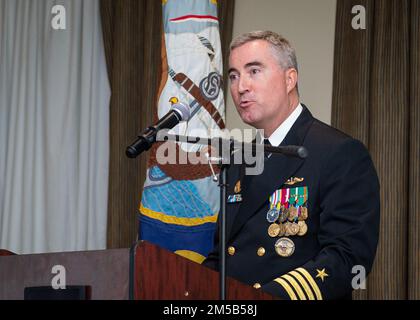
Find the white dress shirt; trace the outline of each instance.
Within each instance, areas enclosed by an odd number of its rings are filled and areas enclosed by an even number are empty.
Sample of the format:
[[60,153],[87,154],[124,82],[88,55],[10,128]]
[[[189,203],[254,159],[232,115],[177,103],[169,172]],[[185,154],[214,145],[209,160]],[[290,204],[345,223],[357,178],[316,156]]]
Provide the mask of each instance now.
[[[303,109],[302,105],[299,103],[295,110],[291,113],[287,119],[274,131],[268,139],[271,145],[274,146],[279,146],[282,142],[301,113]],[[262,141],[264,139],[259,132],[259,141]]]

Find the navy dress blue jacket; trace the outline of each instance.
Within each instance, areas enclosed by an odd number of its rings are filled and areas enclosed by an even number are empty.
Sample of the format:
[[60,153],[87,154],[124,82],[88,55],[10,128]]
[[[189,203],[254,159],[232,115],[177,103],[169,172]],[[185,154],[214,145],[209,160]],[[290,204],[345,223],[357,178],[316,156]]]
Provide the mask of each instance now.
[[[370,273],[378,244],[380,212],[379,181],[369,153],[362,143],[314,118],[304,105],[303,110],[283,141],[282,145],[304,145],[309,154],[306,160],[274,153],[264,163],[264,172],[260,175],[244,175],[244,165],[232,165],[228,171],[228,193],[230,201],[227,205],[226,220],[227,227],[226,260],[226,269],[227,275],[276,296],[286,299],[306,299],[311,300],[351,298],[351,291],[361,285],[361,275]],[[274,194],[286,201],[289,196],[288,206],[298,209],[306,208],[306,216],[299,216],[282,222],[278,219],[270,222],[267,217],[267,213],[274,204],[270,204],[270,197]],[[300,235],[269,234],[269,228],[271,224],[283,225],[281,229],[283,233],[285,225],[299,224],[306,224],[305,230],[300,230]],[[217,230],[213,250],[203,264],[213,269],[218,270],[218,232]]]

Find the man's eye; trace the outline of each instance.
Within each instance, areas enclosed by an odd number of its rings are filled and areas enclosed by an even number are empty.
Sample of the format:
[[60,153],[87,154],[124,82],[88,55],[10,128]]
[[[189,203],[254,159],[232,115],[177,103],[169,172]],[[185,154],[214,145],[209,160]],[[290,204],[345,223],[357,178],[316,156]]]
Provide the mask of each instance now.
[[256,74],[260,72],[260,70],[255,68],[256,69],[251,69],[251,72],[252,74]]
[[234,74],[230,74],[229,77],[230,80],[232,81],[237,79],[238,77],[238,75]]

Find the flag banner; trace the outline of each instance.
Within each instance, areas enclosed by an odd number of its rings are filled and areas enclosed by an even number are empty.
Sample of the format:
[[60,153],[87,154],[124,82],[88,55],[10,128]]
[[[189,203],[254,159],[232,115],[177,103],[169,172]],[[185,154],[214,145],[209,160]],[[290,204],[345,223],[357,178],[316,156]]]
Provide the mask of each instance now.
[[[190,120],[177,125],[171,132],[175,134],[201,136],[206,137],[225,128],[224,98],[222,88],[222,58],[216,0],[168,0],[162,2],[163,18],[162,53],[162,66],[156,117],[161,118],[170,110],[172,105],[179,102],[189,105],[191,113]],[[159,156],[162,143],[156,143],[151,150],[140,207],[139,239],[147,240],[197,262],[201,263],[212,248],[219,207],[220,192],[217,183],[213,181],[210,168],[207,164],[192,164],[189,155],[194,155],[204,147],[197,144],[176,143],[176,159],[187,159],[186,164],[172,163],[163,163]]]

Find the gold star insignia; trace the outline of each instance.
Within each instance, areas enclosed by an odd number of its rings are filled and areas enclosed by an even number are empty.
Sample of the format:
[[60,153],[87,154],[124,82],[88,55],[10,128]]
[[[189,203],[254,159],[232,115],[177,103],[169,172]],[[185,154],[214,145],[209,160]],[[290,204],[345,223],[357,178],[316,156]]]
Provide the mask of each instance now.
[[323,282],[325,277],[330,276],[326,273],[325,269],[325,268],[321,270],[317,269],[316,268],[317,273],[316,278],[319,278],[317,277],[321,278],[322,283]]

